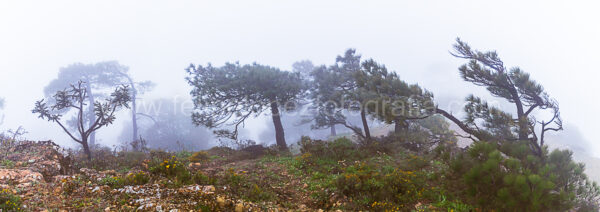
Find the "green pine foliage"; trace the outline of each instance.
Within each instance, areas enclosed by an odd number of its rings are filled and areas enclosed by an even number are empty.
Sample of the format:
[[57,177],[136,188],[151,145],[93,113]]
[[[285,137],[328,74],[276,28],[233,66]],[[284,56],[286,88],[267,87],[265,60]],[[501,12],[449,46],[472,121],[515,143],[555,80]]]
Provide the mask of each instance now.
[[518,211],[566,211],[573,208],[584,208],[597,207],[596,199],[584,199],[583,196],[598,196],[598,187],[589,181],[583,172],[583,165],[572,161],[572,152],[567,150],[555,150],[550,153],[544,151],[543,157],[537,157],[527,145],[527,142],[507,142],[503,144],[492,142],[476,142],[464,153],[456,157],[451,164],[451,170],[455,173],[462,176],[462,182],[466,189],[464,193],[471,203],[485,210]]

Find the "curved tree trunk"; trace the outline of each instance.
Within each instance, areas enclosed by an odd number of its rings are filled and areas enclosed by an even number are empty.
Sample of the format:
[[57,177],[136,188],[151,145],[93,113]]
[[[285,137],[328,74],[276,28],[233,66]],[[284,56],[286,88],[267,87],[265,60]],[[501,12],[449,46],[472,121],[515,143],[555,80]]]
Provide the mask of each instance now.
[[365,137],[369,142],[371,139],[371,137],[369,128],[366,116],[366,111],[363,109],[361,109],[361,116],[363,127],[365,133]]
[[280,117],[279,109],[278,108],[278,104],[275,102],[271,102],[271,107],[272,117],[275,129],[276,138],[276,142],[278,146],[281,150],[287,150],[287,145],[285,140],[284,131]]

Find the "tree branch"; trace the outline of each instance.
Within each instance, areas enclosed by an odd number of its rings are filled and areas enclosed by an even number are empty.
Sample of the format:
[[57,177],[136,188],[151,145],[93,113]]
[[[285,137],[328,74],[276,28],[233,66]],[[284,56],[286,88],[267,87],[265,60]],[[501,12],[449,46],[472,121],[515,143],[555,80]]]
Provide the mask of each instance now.
[[481,135],[479,132],[469,127],[462,122],[458,119],[449,113],[441,109],[437,108],[436,109],[436,113],[440,114],[447,118],[456,124],[460,128],[467,133],[471,135],[476,137],[477,139],[482,140]]

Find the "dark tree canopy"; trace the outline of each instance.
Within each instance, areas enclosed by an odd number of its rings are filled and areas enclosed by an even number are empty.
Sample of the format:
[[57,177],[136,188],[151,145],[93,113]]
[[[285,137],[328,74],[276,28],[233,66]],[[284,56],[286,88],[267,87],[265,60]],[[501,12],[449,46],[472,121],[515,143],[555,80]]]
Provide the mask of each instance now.
[[[96,101],[92,104],[96,118],[89,126],[85,125],[85,111],[88,97],[88,93],[84,82],[81,81],[76,84],[72,85],[68,88],[57,92],[53,97],[53,103],[50,105],[43,99],[35,103],[35,108],[31,111],[35,114],[39,114],[39,118],[48,120],[48,121],[57,123],[73,140],[82,145],[89,159],[91,159],[91,153],[89,147],[88,140],[91,134],[103,127],[112,124],[116,118],[115,113],[117,110],[123,107],[129,108],[129,103],[131,99],[127,86],[119,86],[114,91],[104,102]],[[69,110],[75,110],[73,117],[77,120],[76,131],[74,132],[67,128],[62,120],[63,116],[68,115]]]
[[[480,98],[472,95],[466,98],[467,103],[465,107],[466,117],[462,122],[441,108],[436,111],[454,122],[462,129],[479,140],[513,140],[530,141],[530,146],[536,154],[541,155],[543,150],[545,133],[549,131],[557,131],[562,130],[562,120],[560,116],[558,103],[548,95],[540,84],[530,78],[529,74],[517,67],[511,68],[506,67],[495,51],[482,52],[471,48],[467,43],[457,39],[452,56],[469,60],[469,62],[459,67],[459,71],[463,80],[485,88],[494,96],[504,99],[515,106],[516,116],[492,106]],[[538,120],[531,113],[536,110],[548,110],[554,115],[548,120]],[[536,132],[536,124],[541,124],[540,137]]]
[[[311,96],[314,102],[316,109],[313,128],[318,129],[326,127],[330,127],[337,124],[342,125],[350,129],[357,135],[363,139],[370,139],[370,134],[366,118],[366,112],[362,106],[363,102],[368,99],[369,93],[360,92],[355,78],[357,73],[361,71],[360,60],[361,56],[356,54],[355,49],[348,49],[343,56],[337,56],[335,65],[328,66],[321,66],[317,67],[312,71],[311,75],[313,79]],[[351,111],[360,111],[363,125],[362,129],[347,122],[346,117],[343,112],[344,110]]]
[[411,85],[401,80],[399,76],[394,72],[389,72],[385,66],[377,63],[372,58],[361,63],[362,71],[356,73],[355,78],[359,89],[358,91],[369,95],[369,100],[364,106],[369,114],[386,123],[395,123],[397,130],[408,128],[407,120],[423,119],[434,113],[433,95],[416,84]]
[[296,102],[304,92],[305,85],[299,73],[286,72],[273,67],[256,64],[241,65],[237,63],[228,63],[221,67],[214,67],[210,64],[206,66],[197,66],[191,65],[187,70],[188,74],[187,81],[193,88],[191,92],[194,102],[196,111],[192,114],[192,119],[195,124],[205,126],[209,128],[216,128],[225,125],[233,126],[233,131],[223,130],[214,131],[217,135],[237,139],[238,128],[248,117],[257,116],[270,108],[275,127],[277,144],[280,148],[287,148],[281,123],[279,108],[293,109]]
[[[361,56],[356,54],[355,49],[348,49],[343,56],[338,56],[334,65],[328,67],[320,66],[314,69],[311,74],[313,78],[311,95],[316,108],[314,128],[322,128],[337,124],[343,125],[350,129],[357,135],[367,141],[371,139],[367,118],[368,115],[388,123],[394,123],[405,128],[405,120],[424,118],[432,114],[434,109],[431,93],[422,89],[417,85],[410,85],[400,79],[396,73],[388,71],[384,65],[379,64],[372,59],[361,61]],[[359,111],[362,123],[362,129],[349,123],[343,111]]]

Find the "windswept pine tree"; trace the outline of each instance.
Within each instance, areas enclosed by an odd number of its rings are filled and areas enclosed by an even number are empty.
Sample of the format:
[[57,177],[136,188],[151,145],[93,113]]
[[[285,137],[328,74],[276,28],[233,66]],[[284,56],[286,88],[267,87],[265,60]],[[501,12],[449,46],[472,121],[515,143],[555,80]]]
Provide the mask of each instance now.
[[[545,132],[562,130],[562,123],[558,103],[547,94],[542,86],[530,78],[529,74],[517,67],[509,68],[505,66],[503,62],[495,51],[484,52],[472,49],[467,43],[457,39],[452,55],[458,58],[466,59],[470,62],[459,67],[459,71],[463,80],[485,88],[495,97],[502,98],[515,106],[516,115],[511,114],[489,104],[480,98],[472,95],[466,98],[467,103],[464,109],[467,115],[462,121],[446,111],[438,108],[437,112],[443,115],[455,123],[472,138],[477,140],[508,141],[529,141],[529,147],[540,157],[543,152]],[[541,120],[532,115],[535,110],[548,111],[552,114],[548,120]],[[538,124],[540,125],[539,133],[536,132]]]
[[433,95],[416,84],[411,85],[401,80],[399,76],[394,72],[389,72],[385,66],[376,62],[372,58],[361,63],[362,71],[356,73],[355,78],[360,92],[370,94],[370,97],[364,106],[369,113],[380,120],[387,123],[393,123],[395,127],[395,131],[398,132],[403,129],[407,129],[409,120],[425,119],[433,114],[435,109],[433,102]]
[[187,81],[193,88],[191,92],[196,109],[192,115],[192,120],[195,124],[205,126],[209,128],[216,128],[224,125],[233,126],[233,131],[225,129],[215,130],[217,136],[237,139],[238,129],[248,117],[255,117],[270,109],[276,136],[276,142],[280,149],[287,149],[281,117],[280,109],[294,109],[295,103],[301,97],[305,90],[305,84],[299,73],[286,72],[274,67],[256,64],[241,65],[237,63],[228,63],[221,67],[191,65],[187,70],[188,74]]
[[[319,128],[330,127],[337,124],[342,125],[351,130],[363,140],[367,141],[372,140],[367,118],[367,111],[363,104],[373,97],[373,93],[363,90],[358,86],[356,78],[357,74],[362,71],[361,64],[361,56],[356,54],[355,49],[348,49],[343,56],[341,55],[337,56],[335,64],[328,67],[322,66],[315,68],[311,74],[314,79],[312,86],[312,97],[316,107],[315,123],[314,128]],[[362,124],[362,128],[349,124],[343,112],[343,110],[360,112]]]
[[[435,109],[432,99],[433,95],[416,84],[411,85],[401,80],[395,72],[389,72],[385,66],[377,63],[372,59],[361,61],[361,56],[356,54],[355,49],[348,49],[343,56],[338,56],[334,65],[328,67],[322,66],[315,68],[311,74],[314,79],[312,86],[312,97],[318,110],[314,119],[316,128],[330,127],[336,124],[342,125],[350,129],[357,135],[367,141],[372,140],[367,118],[371,116],[387,123],[394,123],[397,130],[407,128],[406,120],[422,119],[432,115]],[[362,128],[349,124],[343,110],[360,112]]]

